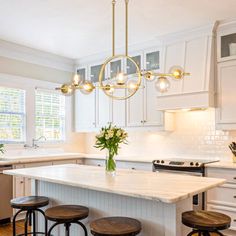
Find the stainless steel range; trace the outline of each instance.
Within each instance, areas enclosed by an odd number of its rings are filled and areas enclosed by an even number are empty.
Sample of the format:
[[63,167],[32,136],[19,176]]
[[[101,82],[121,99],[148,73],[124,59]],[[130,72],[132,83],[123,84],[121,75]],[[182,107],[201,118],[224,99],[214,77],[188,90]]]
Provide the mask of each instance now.
[[[183,174],[192,175],[205,177],[205,164],[213,163],[219,161],[215,159],[158,159],[153,161],[153,171],[164,172],[168,172],[180,174]],[[193,198],[193,209],[196,210],[202,209],[203,211],[205,208],[205,193],[200,194],[196,195]]]

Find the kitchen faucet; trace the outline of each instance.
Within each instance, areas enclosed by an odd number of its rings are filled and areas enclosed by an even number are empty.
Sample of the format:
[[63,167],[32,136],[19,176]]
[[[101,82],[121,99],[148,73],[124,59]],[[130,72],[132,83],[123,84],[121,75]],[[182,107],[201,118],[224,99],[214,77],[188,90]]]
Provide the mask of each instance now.
[[41,136],[37,139],[34,139],[33,137],[32,142],[32,147],[36,149],[36,148],[40,147],[37,145],[37,142],[41,140],[42,139],[44,139],[46,142],[46,137],[45,136]]
[[47,140],[45,136],[41,136],[37,139],[33,138],[32,141],[32,146],[26,144],[25,143],[24,148],[32,148],[36,149],[40,147],[39,146],[38,147],[37,142],[41,140],[42,139],[44,139],[46,141]]

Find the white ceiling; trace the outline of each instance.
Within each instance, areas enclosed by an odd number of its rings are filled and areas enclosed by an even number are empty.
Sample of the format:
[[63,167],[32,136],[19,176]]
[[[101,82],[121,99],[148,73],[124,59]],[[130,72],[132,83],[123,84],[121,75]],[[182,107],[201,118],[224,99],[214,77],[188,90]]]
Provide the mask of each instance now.
[[[80,58],[109,50],[111,41],[111,0],[8,0],[0,0],[0,39],[9,41],[71,58]],[[211,23],[215,21],[229,18],[236,17],[236,0],[130,0],[130,44],[134,44],[155,39],[159,35],[178,31]],[[123,46],[124,0],[117,0],[117,46]]]

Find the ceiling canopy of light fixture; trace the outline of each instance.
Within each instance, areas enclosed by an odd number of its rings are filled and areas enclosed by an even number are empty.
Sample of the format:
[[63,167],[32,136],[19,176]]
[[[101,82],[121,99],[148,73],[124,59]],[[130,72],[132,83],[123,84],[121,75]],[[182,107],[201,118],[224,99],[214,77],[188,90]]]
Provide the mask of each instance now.
[[[174,66],[170,68],[169,73],[158,73],[151,71],[141,71],[139,66],[132,57],[128,56],[128,8],[129,0],[125,0],[125,55],[115,55],[115,10],[116,0],[112,0],[112,56],[107,59],[103,64],[100,71],[99,76],[99,83],[95,85],[91,81],[87,80],[81,80],[80,76],[76,73],[71,83],[72,84],[63,84],[60,88],[56,88],[66,95],[72,95],[76,89],[80,90],[84,94],[90,94],[96,88],[102,89],[105,94],[113,99],[122,100],[127,99],[134,95],[139,89],[144,88],[142,85],[142,77],[149,81],[156,80],[155,86],[159,92],[163,93],[168,91],[171,85],[169,80],[167,77],[174,79],[179,80],[183,79],[185,75],[190,75],[189,73],[185,73],[183,69],[179,66]],[[119,67],[116,72],[115,76],[107,77],[105,76],[107,68],[112,66],[110,64],[118,60],[124,60],[124,59],[130,62],[134,67],[136,71],[133,76],[129,76],[125,71],[121,71]]]

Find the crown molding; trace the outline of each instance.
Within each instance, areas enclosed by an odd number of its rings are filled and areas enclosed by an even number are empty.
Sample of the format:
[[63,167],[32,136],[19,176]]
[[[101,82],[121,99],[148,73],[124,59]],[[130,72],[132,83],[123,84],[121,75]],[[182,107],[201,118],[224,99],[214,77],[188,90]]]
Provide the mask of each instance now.
[[35,49],[34,49],[0,39],[0,56],[25,62],[38,65],[47,67],[63,71],[72,72],[74,72],[75,61],[72,59],[67,58],[50,53]]

